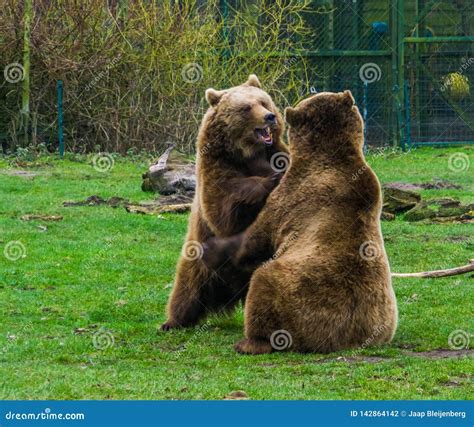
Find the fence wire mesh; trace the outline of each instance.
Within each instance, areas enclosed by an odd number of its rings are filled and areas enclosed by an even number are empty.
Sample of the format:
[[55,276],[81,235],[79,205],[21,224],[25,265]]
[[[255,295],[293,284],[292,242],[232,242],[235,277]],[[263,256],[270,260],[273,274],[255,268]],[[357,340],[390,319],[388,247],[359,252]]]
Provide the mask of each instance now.
[[407,51],[406,73],[407,97],[405,104],[408,111],[410,125],[407,139],[409,144],[419,144],[462,143],[474,141],[474,100],[470,85],[474,80],[474,53],[471,45],[467,43],[450,43],[444,44],[431,43],[421,46],[416,45],[408,46]]
[[[449,143],[474,143],[474,109],[472,84],[474,78],[474,3],[470,0],[281,0],[274,2],[259,0],[152,2],[128,2],[127,10],[118,13],[115,1],[107,5],[97,0],[87,14],[77,18],[70,10],[57,35],[46,43],[49,22],[56,22],[56,6],[44,0],[35,1],[38,34],[33,34],[31,127],[29,131],[36,141],[56,144],[56,122],[55,89],[58,78],[64,79],[66,146],[74,150],[101,148],[109,150],[125,151],[131,147],[155,148],[171,139],[187,151],[192,151],[199,120],[206,106],[203,95],[208,86],[220,88],[241,82],[245,75],[256,72],[282,109],[315,92],[351,90],[366,120],[366,144],[375,146],[399,144],[406,146]],[[5,35],[0,37],[0,52],[7,63],[17,61],[21,50],[21,1],[12,0],[13,9],[0,16]],[[15,134],[19,120],[21,86],[0,82],[0,95],[6,99],[0,105],[0,138]],[[192,64],[198,70],[199,78],[191,83],[182,81],[182,67]],[[81,41],[81,33],[96,39],[97,48]],[[103,24],[107,30],[99,35],[94,29]],[[61,45],[66,39],[75,43],[65,49]],[[49,45],[50,53],[34,48]],[[199,33],[199,44],[194,43]]]

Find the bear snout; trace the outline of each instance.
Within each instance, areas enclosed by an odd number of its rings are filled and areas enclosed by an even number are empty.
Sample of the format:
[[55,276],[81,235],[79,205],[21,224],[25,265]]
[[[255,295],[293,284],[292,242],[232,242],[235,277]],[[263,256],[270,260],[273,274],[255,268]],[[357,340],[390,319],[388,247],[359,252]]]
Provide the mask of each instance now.
[[276,115],[272,113],[269,113],[264,116],[264,120],[268,123],[274,124],[276,121]]

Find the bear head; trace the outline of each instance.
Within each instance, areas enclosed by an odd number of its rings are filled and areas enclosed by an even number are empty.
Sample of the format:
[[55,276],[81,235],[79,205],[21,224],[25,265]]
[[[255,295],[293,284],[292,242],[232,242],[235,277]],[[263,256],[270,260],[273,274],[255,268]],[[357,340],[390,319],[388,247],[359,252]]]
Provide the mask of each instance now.
[[339,156],[344,153],[360,153],[363,146],[363,121],[350,90],[340,93],[322,92],[312,96],[300,102],[295,108],[289,107],[285,108],[285,118],[290,127],[289,131],[290,153],[303,153],[310,154],[325,153],[330,155]]
[[225,145],[229,151],[240,151],[243,157],[251,157],[257,152],[262,151],[267,147],[272,146],[274,141],[278,141],[284,128],[284,124],[281,115],[268,94],[261,89],[261,85],[256,75],[250,75],[247,81],[241,85],[223,90],[217,90],[210,88],[206,90],[206,99],[210,106],[213,129],[221,134],[214,139]]

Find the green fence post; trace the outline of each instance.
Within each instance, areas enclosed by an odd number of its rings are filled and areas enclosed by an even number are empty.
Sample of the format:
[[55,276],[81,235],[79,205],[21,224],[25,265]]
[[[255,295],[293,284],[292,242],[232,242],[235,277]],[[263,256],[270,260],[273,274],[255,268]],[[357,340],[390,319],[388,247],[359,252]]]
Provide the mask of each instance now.
[[367,129],[368,107],[368,83],[366,80],[363,85],[363,120],[365,125],[364,126],[364,135],[363,150],[365,154],[367,151]]
[[405,137],[403,147],[402,147],[404,152],[406,148],[411,149],[412,144],[411,143],[411,113],[410,104],[409,89],[409,85],[407,81],[405,81],[404,84],[405,109],[405,118],[404,129]]
[[404,86],[404,23],[403,19],[404,7],[404,0],[392,0],[391,15],[391,34],[392,62],[391,67],[393,75],[392,82],[392,91],[394,98],[394,108],[396,128],[393,133],[394,141],[394,145],[403,147],[404,136],[403,131]]
[[62,106],[63,100],[63,84],[62,80],[57,80],[57,97],[58,119],[58,134],[59,148],[59,152],[61,159],[64,155],[64,149],[63,126],[63,104]]
[[392,105],[393,110],[391,115],[394,125],[391,126],[390,133],[392,137],[393,141],[393,145],[398,145],[397,130],[396,132],[397,122],[396,111],[397,113],[396,98],[394,88],[396,84],[397,78],[397,54],[398,50],[396,46],[397,38],[397,27],[398,17],[397,0],[390,0],[390,9],[391,13],[390,18],[390,35],[391,57],[391,68],[392,76],[391,74],[392,96],[393,96]]
[[398,81],[397,81],[399,101],[400,111],[400,119],[398,123],[399,138],[402,145],[403,150],[406,150],[404,145],[406,126],[403,122],[404,121],[403,110],[405,106],[405,58],[404,31],[405,33],[404,24],[404,16],[405,12],[404,8],[405,4],[405,0],[398,0],[398,4],[397,13],[398,17],[397,22],[397,37],[398,57],[397,55],[398,62],[397,66],[398,70],[397,75]]

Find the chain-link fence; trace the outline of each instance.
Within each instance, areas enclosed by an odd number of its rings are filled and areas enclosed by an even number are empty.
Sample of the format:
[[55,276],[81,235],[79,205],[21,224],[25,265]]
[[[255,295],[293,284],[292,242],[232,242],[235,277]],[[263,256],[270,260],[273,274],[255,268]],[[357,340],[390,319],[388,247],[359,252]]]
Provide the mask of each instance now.
[[452,144],[474,142],[474,104],[470,86],[474,79],[474,55],[472,44],[459,42],[442,43],[408,44],[406,51],[407,55],[406,70],[406,90],[405,107],[410,126],[407,135],[407,145],[439,144],[448,143]]
[[[43,0],[35,3],[39,19],[33,33],[32,60],[32,98],[30,132],[39,141],[46,139],[53,147],[57,142],[55,88],[57,79],[64,79],[66,147],[73,150],[90,150],[99,145],[101,149],[125,151],[131,147],[151,149],[171,139],[185,150],[192,150],[199,121],[206,106],[202,96],[207,86],[220,88],[239,83],[250,73],[256,73],[282,109],[315,92],[351,89],[366,121],[366,144],[374,146],[389,145],[411,146],[433,144],[474,143],[474,109],[472,83],[474,79],[474,2],[467,0],[283,0],[274,3],[263,0],[236,0],[161,2],[156,4],[173,4],[164,10],[153,3],[123,1],[129,7],[118,16],[96,9],[111,7],[98,0],[80,19],[69,10],[69,22],[61,22],[61,31],[46,43],[48,32],[47,20],[56,22],[54,6]],[[3,82],[0,89],[6,100],[0,106],[0,137],[11,135],[16,130],[22,87]],[[18,60],[22,39],[20,9],[0,16],[7,23],[5,36],[0,35],[0,49],[7,64]],[[191,65],[200,73],[191,83],[182,79],[184,68]],[[100,38],[94,29],[103,21],[107,26]],[[16,52],[8,56],[8,46],[16,46]],[[34,48],[45,45],[51,53]],[[85,41],[97,38],[95,47]],[[67,40],[75,42],[63,46]]]
[[370,145],[383,145],[397,141],[401,146],[467,143],[474,143],[474,106],[471,86],[474,80],[474,3],[469,0],[446,1],[400,0],[385,1],[379,0],[314,0],[307,18],[313,28],[318,29],[305,41],[305,46],[312,58],[310,79],[315,90],[337,91],[348,88],[352,90],[359,106],[363,110],[366,121],[366,143]]

